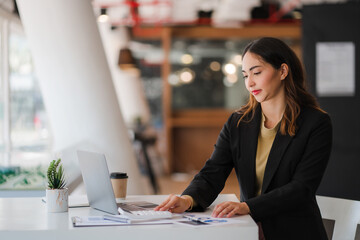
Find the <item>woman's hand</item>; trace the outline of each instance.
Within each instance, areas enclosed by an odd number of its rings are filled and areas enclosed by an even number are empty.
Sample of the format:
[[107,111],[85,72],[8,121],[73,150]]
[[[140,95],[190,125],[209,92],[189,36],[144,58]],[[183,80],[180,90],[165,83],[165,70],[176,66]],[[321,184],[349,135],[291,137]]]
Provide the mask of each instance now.
[[172,194],[168,196],[167,199],[155,208],[153,209],[156,211],[168,211],[174,213],[181,213],[189,209],[192,204],[192,199],[188,196],[183,196],[179,197],[175,195]]
[[226,201],[217,205],[216,206],[213,211],[212,216],[212,217],[216,217],[220,218],[225,217],[229,218],[235,215],[242,215],[249,214],[250,212],[250,210],[247,204],[244,202],[241,203],[237,202]]

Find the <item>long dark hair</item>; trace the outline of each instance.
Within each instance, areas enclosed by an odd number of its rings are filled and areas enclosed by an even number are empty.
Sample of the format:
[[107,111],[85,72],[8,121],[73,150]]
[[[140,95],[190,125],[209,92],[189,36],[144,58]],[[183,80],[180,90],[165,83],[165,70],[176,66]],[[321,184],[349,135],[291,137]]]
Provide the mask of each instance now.
[[[301,63],[299,59],[290,47],[282,41],[278,39],[269,37],[264,37],[248,44],[245,49],[242,56],[243,56],[248,52],[255,54],[262,58],[262,60],[272,65],[275,69],[279,70],[283,63],[287,64],[289,69],[287,77],[284,80],[284,86],[286,103],[286,107],[280,126],[280,133],[284,135],[287,134],[294,137],[296,130],[296,120],[300,114],[301,108],[304,107],[309,107],[317,109],[324,112],[320,107],[314,96],[313,96],[308,92],[304,75],[304,71]],[[245,119],[250,122],[254,116],[255,110],[258,105],[258,103],[254,97],[250,95],[248,103],[240,108],[237,112],[243,114],[238,123]]]

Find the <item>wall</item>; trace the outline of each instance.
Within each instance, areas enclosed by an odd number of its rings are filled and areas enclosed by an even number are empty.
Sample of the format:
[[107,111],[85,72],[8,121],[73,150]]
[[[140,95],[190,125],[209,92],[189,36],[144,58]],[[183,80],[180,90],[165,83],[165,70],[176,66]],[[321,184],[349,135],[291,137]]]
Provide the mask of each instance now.
[[[360,115],[359,111],[360,107],[360,68],[355,66],[355,96],[322,97],[317,95],[320,104],[323,109],[328,112],[332,120],[333,128],[333,147],[330,161],[317,194],[328,196],[358,200],[360,200],[360,179],[359,175],[360,167],[360,127],[359,123]],[[303,10],[303,53],[305,66],[312,91],[316,94],[316,51],[315,46],[317,42],[351,42],[355,43],[355,61],[358,67],[360,60],[360,33],[359,29],[360,17],[360,3],[349,3],[347,4],[330,4],[309,6],[305,6]],[[341,78],[337,80],[341,83]]]

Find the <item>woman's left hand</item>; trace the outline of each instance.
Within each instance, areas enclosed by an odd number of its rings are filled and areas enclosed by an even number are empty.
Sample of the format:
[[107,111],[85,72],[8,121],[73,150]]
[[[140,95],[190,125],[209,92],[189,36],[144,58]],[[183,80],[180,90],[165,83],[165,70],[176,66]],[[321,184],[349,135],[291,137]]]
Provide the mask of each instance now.
[[214,210],[213,209],[212,217],[220,218],[225,217],[229,218],[235,215],[242,215],[249,214],[250,212],[250,210],[248,206],[245,202],[240,202],[242,203],[236,202],[227,201],[216,205],[216,206]]

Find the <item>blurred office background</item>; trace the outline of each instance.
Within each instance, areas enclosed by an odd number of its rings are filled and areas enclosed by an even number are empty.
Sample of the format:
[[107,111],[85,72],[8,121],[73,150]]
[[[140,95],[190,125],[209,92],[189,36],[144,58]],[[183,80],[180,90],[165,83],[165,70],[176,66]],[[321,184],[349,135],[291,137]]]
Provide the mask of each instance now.
[[[281,38],[294,50],[307,68],[315,56],[313,45],[318,41],[325,42],[341,41],[358,43],[360,34],[344,25],[337,17],[333,26],[353,33],[345,39],[332,38],[331,26],[318,38],[316,21],[325,22],[329,15],[317,15],[325,9],[332,14],[333,8],[344,9],[344,16],[348,8],[355,9],[351,14],[359,16],[359,1],[293,0],[249,0],[245,1],[223,0],[94,0],[91,4],[106,55],[108,66],[121,111],[136,158],[136,166],[148,183],[149,192],[160,194],[180,193],[209,157],[218,134],[229,115],[246,102],[248,96],[241,74],[241,52],[250,41],[263,36],[271,36]],[[56,146],[54,132],[39,83],[37,71],[16,2],[11,0],[2,0],[0,4],[0,53],[1,57],[0,108],[0,196],[41,196],[45,188],[45,169],[52,158],[65,156]],[[345,166],[340,174],[332,171],[341,165],[340,160],[332,159],[330,171],[326,177],[329,184],[320,189],[322,194],[360,200],[359,193],[349,193],[339,190],[345,183],[334,182],[348,170]],[[357,89],[342,96],[323,96],[316,91],[315,72],[310,68],[309,86],[327,112],[333,111],[329,102],[344,98],[352,104],[358,104]],[[336,158],[341,158],[341,151],[353,153],[346,164],[353,170],[357,151],[359,128],[353,125],[355,142],[350,149],[343,149],[335,144]],[[236,178],[232,172],[224,192],[239,194]],[[360,182],[358,178],[346,179],[355,185]],[[92,58],[92,49],[88,49],[87,57]],[[334,120],[342,121],[334,111]],[[358,60],[359,51],[355,46]],[[338,127],[334,133],[342,131]],[[328,185],[333,183],[335,190]]]

